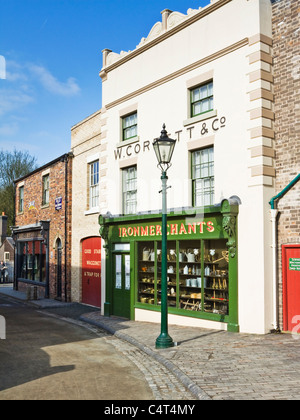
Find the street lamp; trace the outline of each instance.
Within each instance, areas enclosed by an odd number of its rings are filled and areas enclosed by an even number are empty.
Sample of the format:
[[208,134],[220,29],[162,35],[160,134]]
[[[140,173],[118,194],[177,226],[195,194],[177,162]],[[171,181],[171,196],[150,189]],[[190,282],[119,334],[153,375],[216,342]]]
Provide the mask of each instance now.
[[158,166],[161,170],[162,174],[161,178],[162,182],[162,253],[161,276],[161,333],[156,341],[156,348],[160,349],[172,347],[175,345],[168,333],[168,313],[167,290],[167,179],[168,181],[167,172],[171,165],[171,160],[175,146],[176,141],[168,137],[165,124],[164,123],[160,138],[154,139],[153,146],[158,162]]

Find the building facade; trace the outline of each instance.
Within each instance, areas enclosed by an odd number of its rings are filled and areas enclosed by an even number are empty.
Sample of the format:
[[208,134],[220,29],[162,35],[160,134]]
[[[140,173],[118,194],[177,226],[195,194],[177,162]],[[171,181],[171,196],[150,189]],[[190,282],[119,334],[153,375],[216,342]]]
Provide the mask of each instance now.
[[272,40],[272,6],[270,0],[217,0],[201,9],[189,9],[186,14],[164,10],[161,19],[133,51],[117,54],[107,49],[103,51],[101,126],[101,157],[104,169],[100,177],[100,230],[102,238],[102,281],[105,285],[101,306],[103,313],[152,322],[160,322],[160,286],[161,214],[160,175],[152,145],[153,139],[159,137],[162,125],[166,124],[169,135],[177,141],[171,168],[168,172],[170,189],[168,193],[168,271],[169,283],[168,294],[170,322],[182,325],[190,325],[255,333],[266,333],[273,328],[272,228],[268,203],[275,194],[274,108]]
[[[101,277],[101,239],[99,233],[98,217],[102,198],[99,187],[100,176],[105,176],[106,166],[105,159],[101,158],[102,152],[105,152],[105,145],[102,145],[102,125],[101,111],[99,111],[72,127],[71,134],[71,149],[74,156],[73,162],[72,207],[72,300],[100,307],[101,305],[101,290],[102,286]],[[106,186],[102,184],[102,192]]]
[[274,94],[275,98],[274,109],[276,117],[275,122],[275,144],[276,158],[275,162],[276,176],[275,189],[277,194],[284,193],[275,203],[275,219],[277,239],[277,264],[275,281],[278,291],[276,298],[277,302],[276,312],[278,328],[282,330],[299,332],[300,296],[300,290],[298,286],[300,278],[300,166],[300,46],[299,38],[300,12],[300,1],[281,0],[272,2],[273,40],[274,74]]
[[15,289],[25,291],[35,285],[38,297],[57,299],[69,302],[71,287],[70,281],[71,253],[71,215],[72,193],[71,189],[72,181],[72,154],[65,154],[22,178],[15,181],[16,225],[12,229],[15,242]]

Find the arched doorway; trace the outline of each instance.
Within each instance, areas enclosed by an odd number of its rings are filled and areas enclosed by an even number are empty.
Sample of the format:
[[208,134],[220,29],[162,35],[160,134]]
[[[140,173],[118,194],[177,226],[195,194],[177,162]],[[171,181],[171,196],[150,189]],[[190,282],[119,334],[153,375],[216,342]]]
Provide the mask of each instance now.
[[62,243],[60,238],[59,237],[56,241],[55,249],[56,255],[56,276],[57,298],[61,298],[62,294]]
[[100,308],[101,304],[101,237],[92,237],[83,240],[82,243],[82,303],[88,304]]

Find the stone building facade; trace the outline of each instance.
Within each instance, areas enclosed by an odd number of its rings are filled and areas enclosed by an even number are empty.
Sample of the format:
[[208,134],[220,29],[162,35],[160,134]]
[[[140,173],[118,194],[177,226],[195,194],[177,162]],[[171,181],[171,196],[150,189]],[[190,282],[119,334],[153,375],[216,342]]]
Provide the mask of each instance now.
[[65,154],[32,172],[26,176],[15,181],[16,196],[15,198],[16,212],[15,225],[13,229],[13,236],[16,242],[16,252],[15,285],[18,290],[25,291],[32,286],[36,286],[40,297],[52,298],[69,301],[71,288],[70,276],[71,258],[71,242],[72,192],[71,188],[72,182],[72,154]]
[[[275,129],[275,146],[276,156],[275,163],[276,175],[275,186],[277,194],[289,185],[300,173],[300,28],[300,0],[272,0],[272,9],[273,45],[274,73],[274,94],[275,98],[274,109],[276,118],[274,123]],[[282,264],[282,245],[300,245],[300,182],[297,182],[277,203],[278,214],[277,218],[278,238],[278,268],[277,272],[278,280],[279,324],[281,330],[283,326],[283,306],[286,295],[283,289],[283,278],[284,268]]]
[[[93,262],[99,264],[101,253],[101,242],[99,232],[98,216],[100,212],[100,208],[105,192],[106,185],[102,185],[100,195],[99,185],[100,177],[106,174],[106,159],[102,157],[102,153],[107,149],[104,143],[105,133],[102,126],[105,122],[102,118],[102,112],[99,110],[71,128],[71,149],[74,156],[73,162],[72,209],[72,300],[94,305],[100,307],[101,283],[101,274],[90,267],[83,267],[83,259],[85,255],[93,256],[93,259],[88,259],[84,260],[86,264]],[[90,252],[93,254],[86,254]]]

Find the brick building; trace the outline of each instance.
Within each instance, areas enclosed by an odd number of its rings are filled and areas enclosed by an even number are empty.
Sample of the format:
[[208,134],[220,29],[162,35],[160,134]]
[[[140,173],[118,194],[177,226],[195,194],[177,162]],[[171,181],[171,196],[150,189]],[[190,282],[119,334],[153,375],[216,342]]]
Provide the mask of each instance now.
[[15,225],[12,230],[16,244],[15,269],[15,289],[25,291],[31,286],[37,286],[38,296],[42,297],[60,299],[66,301],[70,300],[71,228],[71,208],[72,154],[65,154],[25,176],[15,181],[16,198],[15,196],[16,214]]
[[[275,163],[276,175],[275,188],[278,195],[300,174],[300,150],[299,146],[300,134],[300,0],[272,0],[272,12],[274,75],[275,146],[276,156]],[[300,312],[293,314],[290,310],[292,305],[297,304],[292,297],[293,294],[299,303],[300,289],[294,289],[292,285],[293,280],[289,278],[289,274],[296,275],[298,270],[291,270],[281,262],[288,254],[287,265],[290,258],[295,258],[300,262],[300,182],[295,182],[276,203],[278,214],[276,219],[278,240],[278,267],[277,271],[278,293],[278,324],[280,329],[289,330],[293,328],[290,322],[292,317]]]

